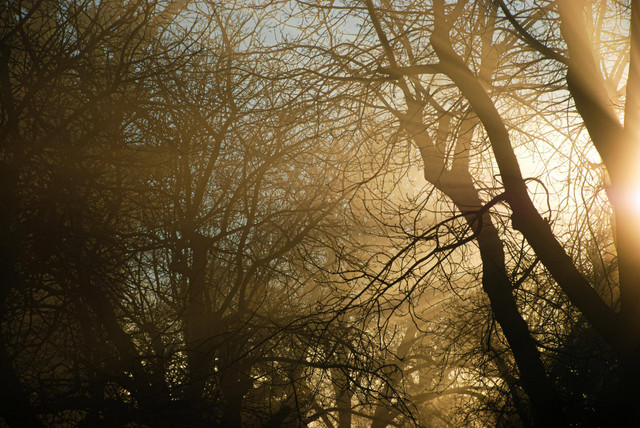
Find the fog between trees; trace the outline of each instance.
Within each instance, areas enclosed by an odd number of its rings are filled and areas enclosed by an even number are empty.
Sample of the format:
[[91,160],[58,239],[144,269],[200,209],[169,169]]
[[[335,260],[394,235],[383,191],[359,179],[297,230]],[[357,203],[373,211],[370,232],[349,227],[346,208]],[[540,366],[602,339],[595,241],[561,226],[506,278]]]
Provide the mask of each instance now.
[[0,7],[0,279],[0,426],[264,427],[337,427],[635,426],[640,415],[640,104],[640,3],[636,1],[417,1],[413,0],[309,1],[10,1]]

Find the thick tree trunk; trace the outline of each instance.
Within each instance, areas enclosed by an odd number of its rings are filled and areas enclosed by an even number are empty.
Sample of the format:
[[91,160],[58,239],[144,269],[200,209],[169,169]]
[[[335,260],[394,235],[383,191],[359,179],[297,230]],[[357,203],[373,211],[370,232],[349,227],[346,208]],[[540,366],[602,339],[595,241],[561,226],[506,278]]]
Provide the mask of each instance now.
[[[455,170],[447,171],[441,167],[441,172],[434,172],[433,159],[429,157],[429,150],[424,149],[433,145],[422,132],[412,135],[417,144],[421,149],[425,164],[425,178],[451,199],[462,213],[466,213],[465,218],[469,226],[476,236],[480,251],[483,268],[482,288],[489,298],[494,316],[510,346],[519,370],[524,389],[531,402],[536,423],[541,426],[565,426],[566,422],[561,402],[548,377],[535,342],[529,331],[526,323],[519,312],[513,292],[513,287],[506,270],[503,243],[488,211],[480,214],[483,204],[474,185],[467,166],[454,163]],[[465,138],[471,138],[470,132]]]
[[[421,150],[425,166],[425,178],[451,199],[462,213],[466,213],[465,218],[471,229],[475,234],[479,246],[483,268],[482,288],[489,298],[493,314],[510,346],[519,370],[524,389],[531,402],[536,423],[542,426],[565,426],[566,422],[561,402],[548,377],[535,342],[529,331],[526,323],[519,312],[513,292],[513,287],[506,270],[503,243],[488,211],[478,215],[483,206],[465,162],[454,160],[453,170],[445,170],[444,165],[435,165],[431,156],[433,144],[415,123],[409,132]],[[472,127],[468,126],[467,131],[462,138],[471,138]],[[417,114],[413,112],[409,115],[413,117]]]
[[569,51],[567,80],[569,89],[594,145],[607,169],[611,182],[608,193],[615,215],[615,229],[619,276],[620,300],[620,312],[615,339],[605,336],[617,354],[621,368],[620,389],[612,415],[619,426],[636,425],[640,419],[640,389],[640,299],[640,210],[637,204],[640,181],[637,162],[640,156],[640,1],[632,0],[630,22],[630,60],[626,91],[624,128],[620,123],[611,101],[606,94],[605,83],[600,68],[593,55],[593,47],[584,26],[584,3],[574,0],[558,0],[562,33]]
[[80,291],[82,298],[96,315],[106,332],[108,337],[118,351],[122,373],[131,372],[132,379],[124,378],[131,384],[127,386],[138,404],[141,413],[153,412],[157,407],[169,402],[170,398],[164,379],[156,377],[157,383],[150,377],[142,363],[142,358],[138,352],[132,338],[123,328],[120,323],[108,296],[103,290],[100,285],[91,280],[87,274],[84,278],[80,278]]
[[245,368],[241,365],[233,366],[226,366],[227,363],[233,364],[232,360],[234,359],[233,355],[229,355],[221,361],[223,367],[227,367],[224,371],[224,376],[221,380],[223,407],[222,426],[232,428],[239,428],[243,426],[242,419],[242,411],[244,398],[252,386],[252,379],[246,372]]
[[[560,400],[547,375],[534,339],[529,332],[527,324],[519,313],[512,286],[506,270],[504,250],[498,231],[493,224],[489,213],[485,213],[479,218],[474,214],[470,214],[465,217],[476,236],[476,240],[479,246],[483,267],[482,287],[489,298],[494,316],[509,344],[518,368],[523,386],[531,402],[536,423],[546,427],[567,425]],[[482,203],[469,177],[467,180],[459,180],[457,192],[450,188],[450,197],[461,211],[480,210]],[[467,195],[463,199],[460,195]]]
[[352,412],[352,406],[351,401],[353,393],[349,385],[349,381],[346,375],[339,369],[332,369],[331,372],[332,381],[336,403],[336,406],[338,410],[338,428],[351,428]]
[[192,265],[189,276],[187,293],[187,301],[183,321],[187,360],[189,365],[190,377],[185,389],[185,398],[195,405],[201,402],[206,382],[210,373],[212,359],[210,337],[211,326],[207,322],[207,310],[204,297],[205,289],[205,277],[208,248],[196,240],[192,244]]
[[556,238],[548,223],[541,216],[530,199],[506,128],[493,103],[478,81],[451,47],[446,24],[438,24],[445,18],[436,20],[436,29],[431,38],[432,44],[440,61],[439,67],[458,87],[480,119],[489,137],[493,151],[506,191],[506,198],[513,212],[512,220],[514,228],[522,233],[543,263],[574,305],[579,308],[590,323],[617,352],[626,349],[629,337],[618,316],[604,302],[579,271]]
[[33,412],[31,405],[27,396],[24,392],[20,381],[13,367],[11,360],[8,356],[4,343],[0,343],[0,379],[2,379],[2,386],[0,389],[0,417],[11,427],[21,427],[30,428],[43,427],[42,423]]

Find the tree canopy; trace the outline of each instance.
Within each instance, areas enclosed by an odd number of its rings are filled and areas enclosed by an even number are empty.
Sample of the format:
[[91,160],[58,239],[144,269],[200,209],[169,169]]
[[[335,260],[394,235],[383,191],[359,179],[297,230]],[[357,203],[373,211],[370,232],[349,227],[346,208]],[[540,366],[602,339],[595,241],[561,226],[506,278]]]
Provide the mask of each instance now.
[[221,426],[309,427],[394,426],[633,426],[640,417],[640,178],[640,3],[634,0],[454,1],[378,0],[340,1],[64,0],[11,0],[0,7],[0,375],[0,426]]

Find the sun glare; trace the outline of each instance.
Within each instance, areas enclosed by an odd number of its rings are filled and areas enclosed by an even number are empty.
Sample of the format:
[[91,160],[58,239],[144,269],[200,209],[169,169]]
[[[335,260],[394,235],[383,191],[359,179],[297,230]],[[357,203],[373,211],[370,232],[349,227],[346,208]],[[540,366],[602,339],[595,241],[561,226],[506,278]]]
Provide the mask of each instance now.
[[630,189],[624,196],[624,202],[627,206],[631,212],[640,214],[640,188],[636,188]]

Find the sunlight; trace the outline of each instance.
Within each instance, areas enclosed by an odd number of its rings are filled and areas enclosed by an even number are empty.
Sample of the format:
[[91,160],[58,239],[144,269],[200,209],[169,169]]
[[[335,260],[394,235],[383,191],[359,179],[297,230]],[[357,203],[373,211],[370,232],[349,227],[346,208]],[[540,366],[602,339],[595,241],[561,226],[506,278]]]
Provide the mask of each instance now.
[[629,190],[626,196],[629,209],[635,213],[640,213],[640,182],[639,185]]
[[[625,211],[629,214],[636,217],[640,214],[640,169],[638,165],[637,159],[640,159],[640,151],[637,144],[634,144],[625,160],[626,165],[623,165],[621,177],[618,177],[618,182],[617,186],[619,194],[615,197],[620,199],[616,202],[617,206]],[[640,228],[640,223],[636,222],[636,228]]]

